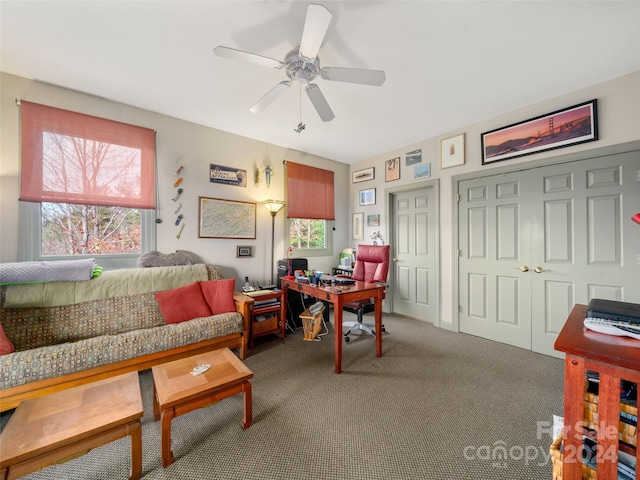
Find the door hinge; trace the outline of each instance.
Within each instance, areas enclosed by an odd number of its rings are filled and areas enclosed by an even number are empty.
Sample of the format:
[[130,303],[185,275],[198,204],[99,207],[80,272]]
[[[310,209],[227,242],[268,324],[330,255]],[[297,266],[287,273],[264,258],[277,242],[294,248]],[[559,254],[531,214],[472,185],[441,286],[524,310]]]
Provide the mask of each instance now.
[[459,194],[457,194],[456,197],[457,202],[460,202],[461,200],[461,195]]
[[457,252],[457,256],[460,257],[461,257],[462,254],[460,249],[458,249]]
[[458,312],[460,313],[464,312],[463,311],[462,305],[458,305]]

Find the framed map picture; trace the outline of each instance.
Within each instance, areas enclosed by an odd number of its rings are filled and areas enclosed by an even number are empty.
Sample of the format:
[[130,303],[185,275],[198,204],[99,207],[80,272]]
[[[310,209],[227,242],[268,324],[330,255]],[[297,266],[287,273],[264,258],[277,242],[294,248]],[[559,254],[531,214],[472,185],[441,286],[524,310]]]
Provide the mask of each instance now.
[[216,198],[203,197],[199,197],[199,232],[198,236],[201,238],[221,238],[256,239],[256,203],[220,199]]

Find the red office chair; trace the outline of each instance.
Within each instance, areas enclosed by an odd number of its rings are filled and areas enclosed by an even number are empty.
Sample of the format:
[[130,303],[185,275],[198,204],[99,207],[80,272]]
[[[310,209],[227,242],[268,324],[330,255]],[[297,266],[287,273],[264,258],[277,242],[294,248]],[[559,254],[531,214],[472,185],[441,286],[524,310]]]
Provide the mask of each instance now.
[[[375,245],[358,245],[356,252],[356,258],[352,278],[359,281],[386,283],[388,274],[390,257],[390,245],[385,245],[381,246]],[[367,324],[363,322],[363,315],[374,311],[374,304],[371,299],[366,299],[358,301],[346,303],[343,309],[357,315],[357,322],[343,322],[343,330],[347,329],[344,335],[345,341],[349,342],[349,335],[355,331],[361,330],[374,336],[376,335],[373,324]],[[385,331],[383,325],[382,332]]]

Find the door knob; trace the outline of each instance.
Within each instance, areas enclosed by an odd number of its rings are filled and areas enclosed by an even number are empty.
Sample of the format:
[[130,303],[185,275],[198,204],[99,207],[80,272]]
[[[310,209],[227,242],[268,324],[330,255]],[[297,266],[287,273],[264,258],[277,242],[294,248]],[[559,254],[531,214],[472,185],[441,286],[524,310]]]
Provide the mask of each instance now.
[[392,261],[397,262],[398,260],[398,259],[395,255],[392,259]]
[[534,272],[537,273],[541,273],[545,271],[542,267],[538,266],[537,265],[534,269]]
[[529,267],[526,265],[524,265],[520,267],[515,267],[517,268],[523,272],[527,272],[529,271]]

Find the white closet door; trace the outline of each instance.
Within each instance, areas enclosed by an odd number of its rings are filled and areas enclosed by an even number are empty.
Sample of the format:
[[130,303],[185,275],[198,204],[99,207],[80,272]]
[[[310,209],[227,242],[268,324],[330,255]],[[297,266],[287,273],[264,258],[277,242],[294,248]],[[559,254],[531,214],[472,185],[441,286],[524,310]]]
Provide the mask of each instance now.
[[552,346],[574,303],[588,303],[592,297],[640,303],[640,227],[629,218],[640,209],[640,152],[636,151],[462,181],[459,185],[459,244],[460,252],[459,267],[460,331],[559,357]]

